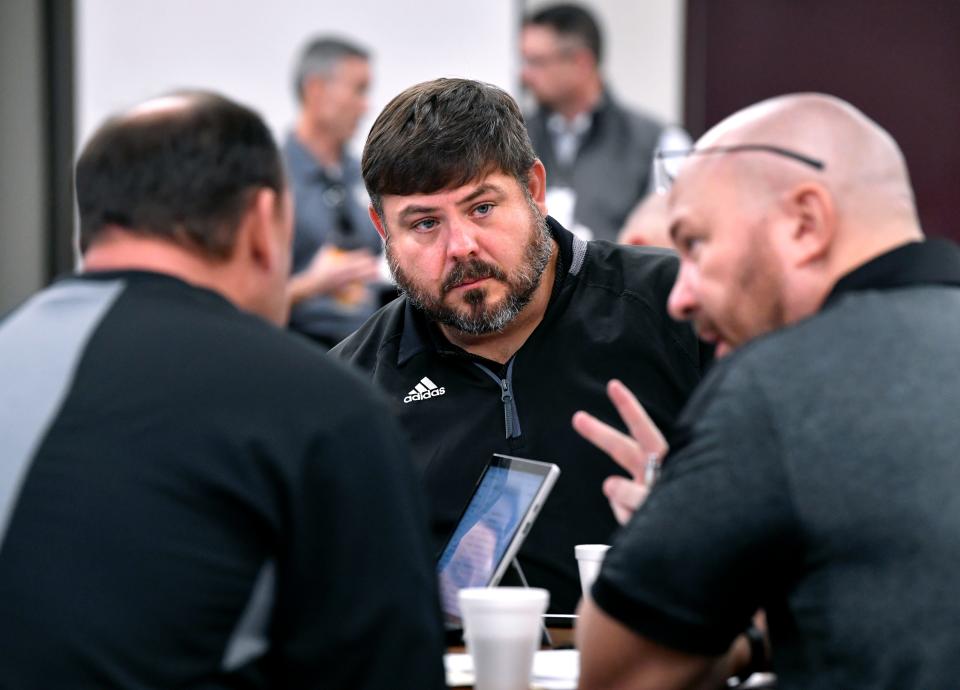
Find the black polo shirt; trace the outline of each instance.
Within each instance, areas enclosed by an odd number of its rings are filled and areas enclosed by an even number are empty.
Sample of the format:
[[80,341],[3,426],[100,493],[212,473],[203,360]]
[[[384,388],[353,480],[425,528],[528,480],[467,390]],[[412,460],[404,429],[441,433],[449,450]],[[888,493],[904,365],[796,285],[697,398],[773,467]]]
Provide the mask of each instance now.
[[[669,251],[619,246],[603,241],[584,243],[550,219],[550,227],[560,251],[558,276],[543,320],[506,366],[478,359],[450,345],[427,319],[403,297],[382,310],[330,354],[361,368],[385,393],[412,444],[414,460],[428,494],[435,545],[439,550],[449,535],[491,453],[503,453],[559,464],[561,475],[518,557],[530,584],[551,590],[551,611],[571,614],[580,598],[580,588],[574,553],[576,543],[607,543],[617,526],[600,486],[605,478],[623,470],[571,429],[573,412],[584,408],[610,424],[623,427],[604,389],[610,378],[621,378],[637,395],[659,427],[668,430],[699,378],[700,355],[696,338],[689,326],[674,322],[666,312],[666,301],[678,268],[677,257]],[[504,402],[506,383],[510,401]]]
[[0,688],[406,688],[443,687],[442,638],[434,574],[419,491],[399,430],[366,382],[327,359],[307,343],[237,309],[218,294],[158,273],[96,273],[63,281],[33,298],[0,325],[0,430],[3,440],[0,484]]

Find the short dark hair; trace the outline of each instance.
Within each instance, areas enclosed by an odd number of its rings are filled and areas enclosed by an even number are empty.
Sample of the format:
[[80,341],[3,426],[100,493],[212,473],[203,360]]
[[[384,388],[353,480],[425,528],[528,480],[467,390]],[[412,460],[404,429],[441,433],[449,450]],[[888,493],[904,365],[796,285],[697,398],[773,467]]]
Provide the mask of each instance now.
[[328,77],[339,62],[351,57],[369,60],[369,51],[354,42],[336,36],[316,36],[301,51],[294,76],[294,94],[301,103],[303,99],[303,87],[307,79],[316,75]]
[[238,223],[254,189],[267,187],[281,194],[286,187],[280,154],[267,126],[254,111],[211,92],[177,92],[169,97],[185,99],[185,107],[115,116],[102,125],[85,146],[76,164],[76,189],[80,220],[80,246],[84,252],[107,226],[119,226],[130,232],[163,237],[217,258],[228,257],[233,248]]
[[593,55],[598,65],[602,62],[603,46],[602,35],[597,22],[593,15],[583,7],[575,4],[558,4],[543,8],[527,16],[524,20],[525,25],[547,26],[561,36],[571,36],[577,38]]
[[525,186],[536,158],[518,105],[506,92],[490,84],[464,79],[444,78],[422,83],[406,89],[387,105],[374,122],[363,151],[362,171],[365,184],[375,209],[382,217],[382,196],[386,194],[406,195],[432,192],[457,187],[494,171],[510,174]]

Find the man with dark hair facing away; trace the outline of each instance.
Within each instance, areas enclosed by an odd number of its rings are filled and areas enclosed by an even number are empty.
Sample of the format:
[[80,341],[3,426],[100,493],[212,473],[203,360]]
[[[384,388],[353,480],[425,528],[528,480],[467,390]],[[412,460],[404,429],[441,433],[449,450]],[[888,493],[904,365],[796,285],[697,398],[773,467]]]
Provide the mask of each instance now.
[[286,322],[292,211],[279,153],[264,122],[253,112],[213,93],[185,92],[154,99],[106,122],[86,144],[75,169],[85,271],[37,294],[0,324],[0,427],[5,441],[0,474],[0,686],[11,688],[443,688],[442,636],[420,493],[396,426],[366,384],[278,326]]
[[699,345],[691,330],[670,320],[664,306],[676,272],[677,258],[668,252],[582,241],[546,216],[544,167],[533,152],[518,106],[502,89],[464,79],[440,79],[410,87],[390,102],[375,122],[363,151],[362,168],[371,201],[370,215],[385,242],[388,261],[404,297],[382,310],[331,353],[363,369],[385,392],[413,443],[414,456],[428,492],[436,548],[447,539],[487,460],[496,452],[558,463],[563,473],[520,552],[519,560],[531,585],[549,588],[553,612],[571,614],[580,596],[574,545],[607,541],[616,526],[598,490],[603,478],[617,466],[569,429],[568,416],[587,398],[598,416],[613,422],[616,412],[604,396],[605,380],[624,370],[658,422],[668,427],[700,377]]
[[291,182],[295,209],[295,227],[293,249],[293,275],[288,289],[292,305],[290,328],[305,335],[328,349],[359,327],[379,307],[381,287],[377,280],[382,244],[365,211],[368,203],[360,173],[360,163],[346,148],[368,106],[367,93],[371,79],[370,56],[365,49],[350,41],[328,35],[312,39],[302,50],[296,67],[293,86],[299,108],[297,120],[282,149]]

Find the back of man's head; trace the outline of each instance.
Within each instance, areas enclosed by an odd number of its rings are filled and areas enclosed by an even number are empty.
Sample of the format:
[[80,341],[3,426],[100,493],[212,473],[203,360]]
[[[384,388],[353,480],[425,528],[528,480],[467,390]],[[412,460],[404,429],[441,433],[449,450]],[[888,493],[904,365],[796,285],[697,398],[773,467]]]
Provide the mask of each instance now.
[[303,103],[303,94],[306,81],[313,77],[329,78],[339,62],[347,58],[358,58],[362,60],[369,60],[369,53],[366,49],[351,41],[336,36],[318,36],[313,39],[303,48],[294,73],[294,92],[299,102]]
[[238,223],[256,189],[268,188],[280,195],[286,188],[280,155],[269,130],[256,113],[221,96],[206,92],[181,92],[151,101],[107,121],[92,137],[82,151],[76,166],[76,186],[80,220],[80,247],[85,252],[106,231],[118,228],[130,233],[165,239],[212,259],[226,259],[233,249]]
[[598,25],[593,15],[584,8],[575,4],[558,4],[545,7],[525,17],[524,24],[545,27],[551,29],[562,39],[578,43],[592,53],[597,65],[601,64],[603,53],[603,39]]
[[536,158],[518,105],[506,92],[492,85],[465,79],[438,79],[410,87],[392,100],[377,117],[363,150],[362,169],[365,183],[375,209],[382,216],[382,195],[408,195],[434,192],[457,187],[495,171],[514,176],[525,187],[528,173]]

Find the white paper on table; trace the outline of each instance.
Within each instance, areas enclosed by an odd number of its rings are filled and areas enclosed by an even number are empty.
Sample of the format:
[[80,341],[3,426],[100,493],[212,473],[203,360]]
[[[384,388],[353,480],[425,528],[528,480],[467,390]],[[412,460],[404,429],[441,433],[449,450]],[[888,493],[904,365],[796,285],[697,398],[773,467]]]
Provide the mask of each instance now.
[[[544,690],[575,690],[579,675],[579,652],[575,650],[546,650],[536,652],[533,666],[532,687]],[[451,687],[470,685],[474,683],[473,659],[466,653],[444,654],[447,685]]]

